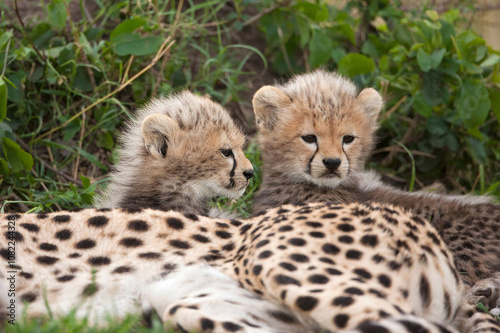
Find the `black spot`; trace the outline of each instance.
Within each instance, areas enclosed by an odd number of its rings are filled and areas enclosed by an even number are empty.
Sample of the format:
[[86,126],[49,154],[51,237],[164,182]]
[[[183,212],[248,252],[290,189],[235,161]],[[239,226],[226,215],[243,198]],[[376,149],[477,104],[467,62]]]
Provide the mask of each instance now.
[[213,330],[215,326],[214,327],[214,322],[211,320],[206,318],[202,318],[200,321],[202,330]]
[[346,289],[345,288],[344,292],[349,294],[356,295],[362,295],[365,293],[360,289],[355,287],[351,287]]
[[307,256],[300,254],[291,254],[290,257],[291,260],[302,263],[309,262],[309,258]]
[[20,242],[24,241],[24,238],[22,234],[16,231],[7,231],[5,234],[5,235],[7,239],[15,241]]
[[329,258],[323,257],[321,257],[320,259],[319,257],[319,261],[324,262],[322,263],[326,263],[331,265],[335,265],[335,262]]
[[40,219],[46,219],[49,215],[47,213],[39,212],[41,213],[37,213],[37,218]]
[[346,258],[351,259],[356,259],[356,260],[361,258],[363,253],[357,250],[351,250],[353,249],[346,251]]
[[171,315],[175,314],[177,310],[182,306],[178,305],[173,307],[169,310],[169,314]]
[[361,239],[361,244],[366,245],[364,246],[374,247],[378,245],[378,237],[375,235],[364,235]]
[[322,218],[328,219],[331,218],[336,218],[338,215],[334,213],[329,213],[322,215]]
[[142,212],[143,209],[139,207],[125,207],[121,209],[123,210],[121,211],[127,212],[125,213],[133,214]]
[[137,256],[140,258],[149,259],[160,259],[162,257],[160,253],[152,252],[147,252],[145,253],[141,253]]
[[375,263],[379,263],[385,261],[385,258],[377,254],[373,256],[372,259]]
[[72,237],[72,232],[68,229],[64,229],[55,233],[55,238],[62,240],[66,240]]
[[109,220],[107,217],[103,216],[93,216],[95,217],[91,217],[88,221],[89,226],[96,227],[103,227],[107,224]]
[[408,332],[427,333],[429,333],[429,330],[426,328],[417,323],[417,322],[405,320],[398,320],[399,323],[406,327]]
[[181,249],[187,249],[191,248],[191,247],[188,242],[183,241],[179,240],[172,240],[168,243],[172,246]]
[[240,235],[242,235],[246,233],[252,226],[251,224],[247,224],[243,226],[240,229]]
[[389,264],[390,269],[394,271],[396,271],[400,269],[401,268],[401,264],[398,263],[394,261],[391,261]]
[[199,219],[197,215],[188,213],[184,213],[183,215],[187,218],[193,221],[198,221]]
[[74,207],[76,208],[72,208],[67,211],[71,212],[79,212],[84,210],[84,208],[78,207]]
[[166,222],[169,227],[176,230],[181,230],[184,228],[184,224],[180,219],[172,217],[168,218],[167,218]]
[[119,244],[125,247],[129,247],[129,248],[142,246],[143,244],[143,243],[140,239],[131,237],[127,237],[120,240]]
[[76,276],[73,275],[64,275],[59,277],[58,276],[57,281],[61,282],[65,282],[70,281]]
[[73,253],[68,256],[70,258],[77,258],[81,257],[81,254],[77,253]]
[[420,282],[420,289],[419,287],[420,294],[424,308],[428,308],[430,304],[430,285],[428,280],[426,276],[425,275],[421,275]]
[[368,224],[368,225],[376,223],[374,222],[376,221],[372,218],[365,218],[360,221],[364,224]]
[[260,253],[258,257],[258,258],[263,259],[270,258],[268,257],[272,256],[273,253],[270,251],[264,251]]
[[354,242],[354,240],[351,236],[343,235],[345,236],[340,236],[338,239],[339,242],[343,243],[350,244]]
[[128,229],[131,230],[139,232],[144,232],[148,230],[149,230],[149,226],[147,222],[140,220],[133,220],[128,223]]
[[432,240],[435,245],[439,245],[440,243],[438,237],[434,233],[429,231],[428,233],[427,231],[427,234]]
[[311,232],[308,234],[312,237],[317,238],[324,238],[325,236],[326,235],[322,232]]
[[216,236],[220,237],[218,238],[226,239],[231,238],[232,234],[225,231],[224,231],[219,230],[215,232]]
[[277,284],[282,285],[287,285],[291,284],[299,286],[301,286],[300,282],[297,280],[291,277],[284,275],[283,275],[279,274],[281,275],[276,275],[274,279]]
[[32,293],[25,293],[20,296],[20,298],[22,302],[26,302],[30,303],[36,300],[37,296],[36,294]]
[[9,221],[13,221],[22,217],[21,216],[20,214],[10,214],[6,216],[6,219]]
[[341,224],[340,223],[337,227],[338,230],[346,232],[351,232],[355,230],[355,229],[352,225],[345,223]]
[[210,242],[210,239],[207,237],[202,235],[196,234],[192,236],[193,239],[201,243],[206,243]]
[[133,271],[133,269],[131,267],[127,266],[120,266],[116,268],[111,272],[114,273],[120,274],[127,273]]
[[99,208],[95,210],[98,212],[107,212],[111,211],[111,208]]
[[273,317],[280,321],[287,323],[295,323],[296,321],[296,319],[291,315],[282,311],[269,311],[268,313]]
[[349,320],[349,316],[345,314],[339,314],[335,316],[333,322],[340,328],[344,328]]
[[336,245],[329,243],[327,243],[323,245],[322,248],[323,251],[328,254],[334,254],[334,255],[339,253],[340,251],[340,250]]
[[234,250],[235,246],[234,243],[229,243],[225,245],[222,248],[222,250],[226,251],[230,251]]
[[261,241],[257,244],[256,244],[255,248],[259,248],[266,245],[270,242],[268,239],[266,239]]
[[89,249],[95,247],[96,245],[95,241],[91,239],[85,239],[80,241],[75,244],[75,248],[80,249]]
[[357,330],[358,330],[362,333],[390,333],[390,331],[386,328],[375,323],[370,321],[366,321],[357,326]]
[[35,224],[29,223],[22,223],[19,225],[29,231],[33,232],[37,232],[39,231],[39,227]]
[[316,298],[309,296],[302,296],[297,298],[296,303],[297,307],[304,311],[310,311],[316,307],[318,303],[318,301]]
[[43,265],[52,265],[59,260],[58,258],[47,256],[39,256],[36,258],[39,263]]
[[372,275],[366,270],[362,268],[357,268],[359,269],[354,269],[353,272],[361,277],[365,279],[371,279]]
[[7,248],[4,248],[0,249],[0,254],[6,261],[10,259],[8,258],[11,257],[13,258],[15,254],[13,251],[9,252]]
[[261,265],[258,265],[254,266],[252,270],[254,275],[258,275],[257,276],[261,273],[262,269],[262,266]]
[[380,284],[382,284],[384,287],[389,288],[391,285],[391,281],[390,277],[384,274],[380,274],[377,278]]
[[295,266],[292,264],[284,262],[283,262],[279,264],[281,267],[289,271],[293,271],[297,270],[296,266]]
[[48,243],[41,243],[39,247],[41,250],[50,251],[57,251],[58,249],[56,245]]
[[329,280],[329,278],[323,275],[317,274],[313,275],[312,275],[308,277],[309,282],[317,284],[326,284]]
[[233,218],[230,222],[230,224],[236,227],[238,227],[242,225],[242,222],[234,219]]
[[226,223],[220,222],[216,222],[217,226],[221,228],[229,228],[229,225]]
[[59,223],[66,223],[70,221],[70,216],[68,215],[57,215],[53,217],[53,221]]
[[304,246],[306,243],[306,241],[300,238],[292,238],[288,240],[288,243],[295,246]]
[[342,272],[336,269],[332,268],[329,268],[325,269],[326,272],[331,275],[342,275]]
[[346,307],[354,303],[354,299],[352,297],[346,296],[341,296],[333,299],[332,304],[333,305],[342,307]]
[[315,228],[320,228],[324,225],[322,223],[318,222],[306,222],[305,224],[310,227]]
[[293,230],[293,227],[288,225],[286,225],[281,227],[277,230],[280,232],[287,232]]
[[107,257],[101,256],[98,256],[94,257],[90,257],[88,260],[89,264],[90,264],[94,266],[99,266],[106,265],[110,264],[111,260]]
[[243,327],[234,323],[230,322],[223,322],[222,325],[225,330],[229,332],[235,332],[243,329]]

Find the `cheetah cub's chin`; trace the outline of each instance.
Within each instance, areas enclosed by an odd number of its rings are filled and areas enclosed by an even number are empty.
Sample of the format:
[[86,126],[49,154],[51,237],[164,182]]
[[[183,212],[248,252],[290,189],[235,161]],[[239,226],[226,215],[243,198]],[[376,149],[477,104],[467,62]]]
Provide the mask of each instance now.
[[121,138],[120,159],[111,176],[111,181],[105,194],[97,199],[97,206],[103,208],[119,207],[124,208],[152,208],[166,210],[170,209],[204,215],[208,214],[207,200],[221,196],[237,198],[243,194],[253,173],[253,167],[243,152],[244,136],[234,123],[226,110],[218,104],[205,97],[200,97],[186,91],[167,98],[154,99],[137,112],[136,117],[130,121]]
[[340,76],[318,71],[313,74],[299,76],[284,86],[265,86],[258,90],[253,99],[253,103],[256,120],[260,133],[260,145],[266,162],[264,174],[274,177],[282,177],[301,183],[311,183],[319,187],[334,188],[350,180],[356,172],[362,170],[365,161],[373,145],[373,135],[377,129],[377,117],[383,105],[382,99],[378,92],[371,88],[365,89],[358,94],[354,84]]

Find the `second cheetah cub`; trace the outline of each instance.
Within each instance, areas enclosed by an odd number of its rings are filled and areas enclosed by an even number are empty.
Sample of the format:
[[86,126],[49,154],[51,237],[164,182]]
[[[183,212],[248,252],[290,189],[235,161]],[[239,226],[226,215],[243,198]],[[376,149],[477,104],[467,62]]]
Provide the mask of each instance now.
[[207,98],[185,91],[167,98],[154,99],[137,112],[136,117],[129,122],[121,138],[121,147],[119,151],[119,161],[111,175],[111,181],[105,193],[96,200],[97,206],[103,208],[150,208],[166,210],[170,209],[195,214],[208,215],[209,209],[207,203],[209,199],[221,196],[237,198],[243,194],[254,172],[251,164],[243,152],[244,136],[233,122],[229,114],[223,107]]

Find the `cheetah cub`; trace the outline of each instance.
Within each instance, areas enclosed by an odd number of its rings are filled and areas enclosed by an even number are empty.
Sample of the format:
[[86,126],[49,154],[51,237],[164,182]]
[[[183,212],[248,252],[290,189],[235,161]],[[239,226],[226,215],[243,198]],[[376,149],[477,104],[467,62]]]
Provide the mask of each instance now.
[[313,203],[299,206],[287,205],[267,211],[264,215],[244,220],[216,219],[173,211],[108,209],[42,214],[22,214],[0,215],[0,320],[24,316],[65,315],[74,309],[77,317],[88,317],[91,322],[103,322],[107,315],[122,318],[129,313],[140,314],[143,308],[153,308],[164,321],[184,332],[296,333],[313,332],[455,333],[459,332],[496,333],[500,327],[484,313],[474,311],[471,306],[463,303],[463,285],[453,264],[452,256],[432,226],[419,217],[389,205],[356,203],[347,205]]
[[167,98],[155,99],[138,111],[136,117],[129,122],[121,138],[120,160],[111,174],[111,181],[105,193],[96,199],[96,207],[147,208],[184,211],[195,214],[208,215],[207,200],[224,195],[229,198],[239,198],[245,190],[254,172],[251,164],[243,152],[244,136],[234,123],[228,113],[223,107],[207,98],[185,91]]
[[[284,85],[266,86],[257,91],[253,99],[254,110],[259,131],[259,141],[263,162],[263,182],[255,197],[253,212],[257,214],[266,209],[284,204],[306,202],[338,202],[343,203],[371,201],[394,204],[416,212],[435,226],[454,255],[458,269],[466,273],[462,278],[470,285],[500,270],[500,205],[494,205],[479,197],[474,198],[418,193],[409,193],[384,185],[376,174],[362,171],[374,143],[378,117],[384,103],[378,92],[370,87],[359,92],[351,81],[337,74],[323,71],[316,71],[308,74],[297,76]],[[498,299],[498,293],[485,291],[494,297]]]

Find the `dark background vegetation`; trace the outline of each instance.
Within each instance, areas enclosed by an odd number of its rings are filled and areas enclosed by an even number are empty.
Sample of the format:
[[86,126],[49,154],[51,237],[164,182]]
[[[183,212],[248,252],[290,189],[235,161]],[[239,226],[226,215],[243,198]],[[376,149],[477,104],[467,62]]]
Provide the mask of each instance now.
[[[118,135],[123,121],[152,96],[188,89],[211,97],[225,106],[252,141],[255,130],[251,105],[251,96],[262,85],[285,81],[292,75],[320,67],[338,71],[352,78],[360,88],[372,85],[384,96],[386,106],[381,118],[380,140],[369,164],[383,173],[389,182],[407,189],[419,189],[438,181],[450,192],[488,194],[500,198],[500,54],[469,28],[469,17],[476,9],[472,6],[438,12],[426,7],[402,8],[397,0],[345,1],[341,6],[319,1],[266,0],[156,1],[76,1],[55,0],[51,1],[9,1],[1,3],[0,44],[0,206],[2,211],[50,211],[90,205],[96,188],[105,185],[108,170],[114,159]],[[244,212],[261,179],[257,175],[246,198],[230,205]],[[250,143],[248,153],[258,170],[260,164],[258,148]]]

